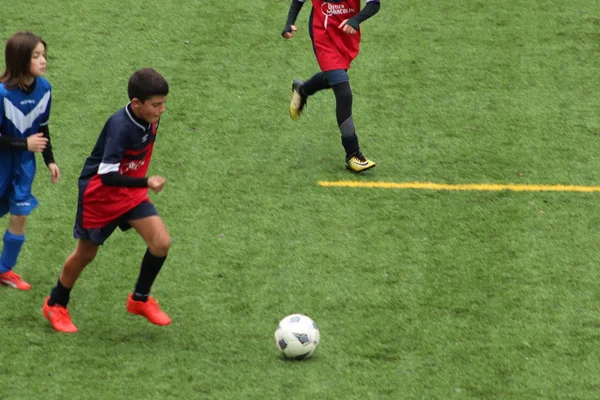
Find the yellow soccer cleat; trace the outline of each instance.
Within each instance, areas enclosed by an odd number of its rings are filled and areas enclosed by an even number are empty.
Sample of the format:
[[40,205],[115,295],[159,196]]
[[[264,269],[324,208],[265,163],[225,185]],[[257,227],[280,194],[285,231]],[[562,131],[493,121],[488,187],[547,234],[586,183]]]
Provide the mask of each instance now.
[[346,160],[346,168],[354,172],[362,172],[372,168],[376,166],[376,163],[366,158],[362,154],[358,153],[351,157]]
[[292,84],[292,96],[290,106],[289,108],[290,116],[293,120],[298,120],[307,102],[307,97],[301,94],[301,87],[304,82],[300,80],[294,80]]

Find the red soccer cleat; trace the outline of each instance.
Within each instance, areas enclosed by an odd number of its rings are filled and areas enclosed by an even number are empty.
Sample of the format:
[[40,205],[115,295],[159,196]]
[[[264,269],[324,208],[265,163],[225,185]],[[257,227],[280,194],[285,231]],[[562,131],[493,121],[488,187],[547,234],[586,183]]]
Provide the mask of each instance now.
[[152,323],[156,325],[165,326],[171,324],[171,318],[164,312],[160,308],[157,301],[155,301],[151,295],[146,302],[138,301],[133,300],[133,294],[130,294],[127,301],[127,311],[132,314],[136,315],[140,315],[146,318]]
[[31,286],[18,275],[11,270],[0,274],[0,285],[7,286],[17,289],[26,291],[30,290]]
[[67,333],[74,333],[78,331],[77,327],[72,323],[70,315],[68,309],[60,305],[49,306],[48,301],[51,297],[47,297],[42,309],[43,314],[46,319],[48,319],[56,331]]

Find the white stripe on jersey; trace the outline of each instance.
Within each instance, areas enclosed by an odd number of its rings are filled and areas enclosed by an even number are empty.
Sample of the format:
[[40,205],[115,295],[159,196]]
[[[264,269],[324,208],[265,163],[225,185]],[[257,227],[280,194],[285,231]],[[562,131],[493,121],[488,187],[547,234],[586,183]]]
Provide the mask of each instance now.
[[[145,131],[147,128],[139,124],[131,115],[129,111],[127,106],[126,105],[125,110],[126,112],[131,121],[140,128]],[[130,104],[129,102],[128,105]]]
[[100,163],[98,170],[98,174],[101,175],[114,172],[118,172],[119,170],[120,165],[119,163],[113,164]]
[[48,104],[50,100],[51,92],[47,91],[36,106],[26,115],[5,97],[4,102],[5,115],[8,120],[12,122],[22,135],[28,129],[32,127],[36,119],[46,111]]

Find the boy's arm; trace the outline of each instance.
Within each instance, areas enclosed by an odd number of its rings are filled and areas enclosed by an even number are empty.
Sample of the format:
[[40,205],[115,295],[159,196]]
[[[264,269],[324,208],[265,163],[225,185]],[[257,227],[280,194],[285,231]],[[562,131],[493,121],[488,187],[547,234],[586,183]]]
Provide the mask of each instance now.
[[53,154],[52,147],[50,139],[49,129],[48,125],[45,125],[40,127],[40,132],[44,133],[43,134],[43,137],[47,139],[48,140],[46,146],[46,147],[42,153],[43,158],[46,165],[47,166],[52,163],[55,163],[54,155]]
[[126,176],[118,172],[108,172],[110,173],[100,174],[101,181],[105,186],[128,187],[136,187],[143,188],[148,187],[148,177],[141,178]]
[[0,148],[6,149],[7,148],[19,150],[27,150],[27,139],[25,138],[19,138],[11,137],[3,135],[0,135]]
[[46,165],[47,166],[52,163],[55,163],[51,142],[50,140],[49,127],[48,128],[49,123],[52,101],[52,92],[50,88],[50,97],[48,101],[46,109],[42,120],[40,124],[40,131],[47,140],[46,147],[42,153],[43,158]]
[[284,28],[281,34],[283,37],[287,33],[292,33],[292,27],[295,23],[299,13],[305,1],[306,0],[292,0],[288,14],[287,20]]
[[359,28],[359,24],[368,19],[374,15],[379,11],[380,7],[380,0],[367,0],[365,7],[356,15],[349,19],[346,24],[357,30]]

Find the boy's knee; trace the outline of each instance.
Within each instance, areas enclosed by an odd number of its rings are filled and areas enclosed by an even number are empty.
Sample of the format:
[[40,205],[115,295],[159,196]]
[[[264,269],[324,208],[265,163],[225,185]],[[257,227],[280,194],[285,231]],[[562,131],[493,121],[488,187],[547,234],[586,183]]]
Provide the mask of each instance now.
[[87,265],[91,263],[94,259],[96,255],[96,252],[80,252],[76,254],[80,264]]
[[171,246],[172,241],[168,233],[157,235],[149,245],[149,249],[152,254],[159,257],[163,257],[166,256]]
[[348,82],[344,82],[346,83],[341,83],[335,86],[334,87],[334,93],[337,101],[340,102],[344,102],[351,103],[352,101],[352,97],[353,97],[351,88]]
[[23,234],[24,232],[27,216],[23,215],[11,215],[9,221],[9,231],[10,231],[15,234]]
[[77,263],[85,266],[92,262],[97,254],[99,246],[95,245],[90,242],[80,242],[73,255],[77,259]]

